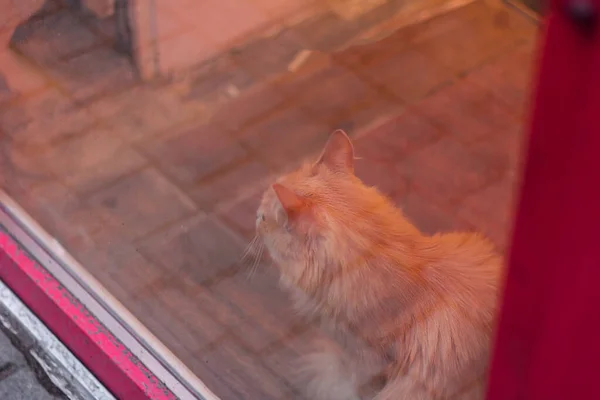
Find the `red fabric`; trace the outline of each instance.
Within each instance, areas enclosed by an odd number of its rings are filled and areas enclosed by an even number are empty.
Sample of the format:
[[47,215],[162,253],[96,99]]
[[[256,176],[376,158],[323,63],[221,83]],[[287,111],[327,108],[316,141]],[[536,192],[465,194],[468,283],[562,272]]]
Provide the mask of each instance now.
[[[597,381],[600,358],[600,81],[600,41],[598,32],[586,37],[569,18],[565,11],[566,1],[554,1],[545,27],[531,121],[529,143],[513,239],[488,392],[488,400],[528,399],[533,400],[600,399],[600,386]],[[599,0],[592,0],[599,9]]]

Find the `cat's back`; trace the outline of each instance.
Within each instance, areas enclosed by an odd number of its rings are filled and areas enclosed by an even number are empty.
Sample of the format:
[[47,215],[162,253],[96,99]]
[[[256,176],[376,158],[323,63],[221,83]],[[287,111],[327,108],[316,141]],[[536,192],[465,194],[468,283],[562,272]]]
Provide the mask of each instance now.
[[[457,232],[432,236],[422,247],[422,257],[428,260],[422,271],[423,277],[427,286],[428,312],[423,314],[420,323],[413,325],[407,336],[402,338],[401,354],[408,352],[414,361],[413,368],[414,378],[429,383],[437,392],[447,394],[455,392],[470,381],[482,383],[489,360],[489,350],[496,309],[498,290],[502,269],[502,259],[495,250],[493,244],[479,234]],[[477,399],[481,397],[482,390],[477,389],[472,396]]]
[[429,278],[435,280],[440,279],[445,287],[449,282],[458,285],[461,289],[469,291],[475,290],[480,291],[487,291],[497,285],[501,275],[503,264],[503,259],[491,241],[478,233],[470,232],[453,232],[449,233],[439,234],[430,237],[428,243],[423,246],[422,254],[430,260],[429,267]]
[[423,271],[423,275],[434,297],[442,299],[451,315],[447,315],[453,322],[459,325],[466,324],[459,331],[469,326],[485,335],[491,333],[496,311],[499,289],[502,276],[503,260],[489,240],[481,235],[468,232],[455,232],[431,236],[431,243],[425,248],[429,261]]

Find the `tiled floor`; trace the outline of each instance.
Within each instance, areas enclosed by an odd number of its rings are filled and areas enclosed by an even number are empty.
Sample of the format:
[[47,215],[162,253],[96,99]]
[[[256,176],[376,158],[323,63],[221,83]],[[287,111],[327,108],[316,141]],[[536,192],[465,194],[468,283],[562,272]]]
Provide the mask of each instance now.
[[[456,229],[477,229],[489,235],[502,251],[505,246],[516,176],[536,25],[512,10],[480,0],[446,14],[396,31],[380,41],[333,52],[337,45],[374,28],[367,18],[362,27],[327,16],[310,19],[225,53],[185,75],[169,81],[138,84],[127,61],[109,48],[110,38],[101,24],[76,26],[73,17],[60,10],[55,22],[33,23],[22,29],[18,50],[40,74],[42,83],[23,95],[0,103],[1,159],[0,184],[223,399],[301,399],[301,391],[290,363],[321,333],[293,314],[286,296],[277,288],[275,272],[266,265],[250,280],[240,257],[252,233],[258,198],[270,179],[320,148],[333,128],[345,128],[356,141],[358,175],[394,198],[416,225],[426,232]],[[296,69],[298,54],[307,49],[316,50]]]

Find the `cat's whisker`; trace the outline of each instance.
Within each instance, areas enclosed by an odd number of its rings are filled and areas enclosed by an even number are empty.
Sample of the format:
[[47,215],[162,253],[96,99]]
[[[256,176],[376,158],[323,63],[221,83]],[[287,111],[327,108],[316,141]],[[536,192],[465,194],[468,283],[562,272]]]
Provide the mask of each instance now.
[[246,247],[240,259],[240,262],[243,263],[250,255],[255,253],[255,247],[258,241],[258,235],[255,235]]
[[259,267],[263,260],[263,254],[265,250],[265,246],[261,244],[260,248],[260,252],[258,253],[258,257],[256,257],[256,261],[253,268],[252,269],[252,276],[254,276],[258,270],[258,266]]
[[255,259],[249,271],[248,279],[251,280],[254,276],[255,275],[262,260],[262,258],[264,250],[264,245],[260,242],[259,247]]

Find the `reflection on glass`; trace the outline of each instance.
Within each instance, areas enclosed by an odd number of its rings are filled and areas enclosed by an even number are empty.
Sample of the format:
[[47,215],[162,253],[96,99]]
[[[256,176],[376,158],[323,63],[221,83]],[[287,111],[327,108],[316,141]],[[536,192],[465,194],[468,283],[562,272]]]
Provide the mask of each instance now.
[[[11,195],[193,372],[223,399],[276,399],[311,398],[299,361],[310,349],[330,341],[318,320],[297,314],[290,294],[279,288],[279,273],[265,250],[259,255],[254,241],[260,199],[276,178],[298,167],[306,159],[315,159],[335,129],[344,129],[353,141],[355,175],[396,203],[417,228],[426,234],[456,230],[483,231],[503,253],[520,143],[520,132],[536,25],[513,9],[480,1],[430,0],[412,4],[397,0],[311,2],[300,0],[155,1],[136,8],[128,1],[66,2],[48,0],[39,12],[16,28],[10,48],[2,48],[0,68],[6,84],[0,86],[0,185]],[[386,381],[377,376],[371,383],[376,393]]]

